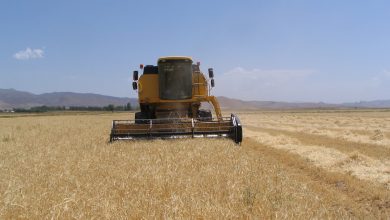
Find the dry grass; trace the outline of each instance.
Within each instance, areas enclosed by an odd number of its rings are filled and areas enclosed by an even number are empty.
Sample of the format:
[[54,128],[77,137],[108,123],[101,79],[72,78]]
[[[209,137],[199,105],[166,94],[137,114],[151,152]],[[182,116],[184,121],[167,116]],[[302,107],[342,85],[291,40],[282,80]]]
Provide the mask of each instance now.
[[[389,191],[383,186],[357,179],[340,169],[336,174],[329,167],[316,168],[311,166],[312,161],[305,161],[295,152],[289,153],[271,142],[276,138],[283,143],[303,144],[292,137],[281,138],[263,131],[246,131],[255,133],[239,147],[229,140],[190,139],[182,140],[166,140],[107,143],[111,120],[132,118],[127,114],[106,114],[104,115],[64,115],[35,117],[29,116],[10,118],[0,118],[0,219],[14,218],[37,219],[52,218],[56,219],[73,218],[80,219],[103,218],[119,219],[126,218],[203,218],[214,219],[237,218],[348,218],[360,217],[373,218],[385,218],[389,216],[390,203]],[[244,124],[272,126],[263,122],[277,118],[278,113],[259,114],[242,114]],[[338,159],[335,163],[342,167],[350,166],[346,161],[368,161],[367,156],[352,150],[346,157],[344,163]],[[281,114],[287,118],[285,127],[291,128],[288,120],[291,114]],[[268,138],[268,143],[256,138],[257,134]],[[315,116],[309,120],[303,115],[298,115],[305,121],[315,121]],[[367,118],[370,125],[374,123],[371,118],[364,115],[363,122]],[[387,124],[379,129],[386,134],[388,128]],[[349,123],[340,116],[341,123]],[[321,121],[328,117],[319,115]],[[387,141],[385,134],[381,140]],[[299,122],[307,126],[306,122]]]

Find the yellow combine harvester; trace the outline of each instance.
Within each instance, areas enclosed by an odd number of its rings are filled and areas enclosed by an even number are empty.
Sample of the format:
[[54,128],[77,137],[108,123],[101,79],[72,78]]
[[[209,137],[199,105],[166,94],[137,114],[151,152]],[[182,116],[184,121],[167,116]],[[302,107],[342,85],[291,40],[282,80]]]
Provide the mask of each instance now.
[[[135,120],[113,120],[110,141],[125,139],[134,139],[196,137],[226,137],[231,138],[237,143],[241,143],[242,139],[242,127],[239,119],[236,115],[232,114],[228,117],[222,117],[221,110],[216,97],[210,95],[210,88],[215,86],[213,68],[208,69],[209,79],[200,71],[199,63],[193,64],[192,58],[188,57],[162,57],[158,59],[157,66],[152,65],[140,66],[143,71],[143,75],[138,78],[138,71],[134,71],[133,76],[133,89],[138,91],[138,96],[140,108],[140,112],[135,113]],[[210,110],[201,109],[201,103],[209,103],[213,106],[216,118],[213,118]]]

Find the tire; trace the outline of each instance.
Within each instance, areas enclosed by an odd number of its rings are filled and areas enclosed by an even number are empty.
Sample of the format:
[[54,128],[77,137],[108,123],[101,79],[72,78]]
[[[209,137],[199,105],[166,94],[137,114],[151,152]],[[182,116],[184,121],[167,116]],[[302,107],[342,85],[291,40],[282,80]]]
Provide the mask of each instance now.
[[242,126],[240,125],[241,126],[237,126],[235,129],[235,137],[234,139],[235,143],[240,144],[242,142],[243,136]]

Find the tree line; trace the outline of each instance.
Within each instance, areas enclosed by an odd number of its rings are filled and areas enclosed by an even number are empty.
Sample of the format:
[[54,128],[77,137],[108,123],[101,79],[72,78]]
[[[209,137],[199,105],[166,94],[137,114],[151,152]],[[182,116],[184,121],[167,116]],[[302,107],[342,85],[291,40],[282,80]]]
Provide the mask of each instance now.
[[116,105],[110,104],[106,106],[101,107],[93,106],[47,106],[45,105],[41,106],[37,106],[29,108],[14,108],[13,111],[15,112],[36,113],[44,112],[57,111],[113,111],[111,112],[118,111],[127,111],[134,110],[138,109],[138,106],[134,107],[130,104],[132,103],[128,103],[125,105]]

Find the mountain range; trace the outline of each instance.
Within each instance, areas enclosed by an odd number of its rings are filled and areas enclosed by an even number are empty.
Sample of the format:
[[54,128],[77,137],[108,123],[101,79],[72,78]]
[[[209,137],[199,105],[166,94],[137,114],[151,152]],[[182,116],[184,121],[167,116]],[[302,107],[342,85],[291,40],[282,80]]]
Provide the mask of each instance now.
[[136,98],[124,98],[88,93],[58,92],[39,94],[39,95],[27,92],[10,89],[0,89],[0,109],[25,108],[30,108],[30,107],[46,105],[47,106],[82,106],[101,107],[106,106],[110,104],[117,105],[125,105],[130,102],[133,105],[137,105],[138,102]]
[[[0,89],[0,110],[16,108],[27,108],[44,105],[49,106],[82,106],[99,107],[106,106],[110,104],[117,105],[125,105],[130,102],[133,107],[139,104],[137,98],[133,98],[117,97],[88,93],[60,92],[46,93],[37,95],[29,92],[20,91],[13,89]],[[384,100],[366,101],[350,103],[334,104],[319,102],[285,102],[263,101],[246,101],[220,96],[218,99],[222,109],[254,110],[257,109],[289,109],[324,108],[390,108],[390,100]]]

